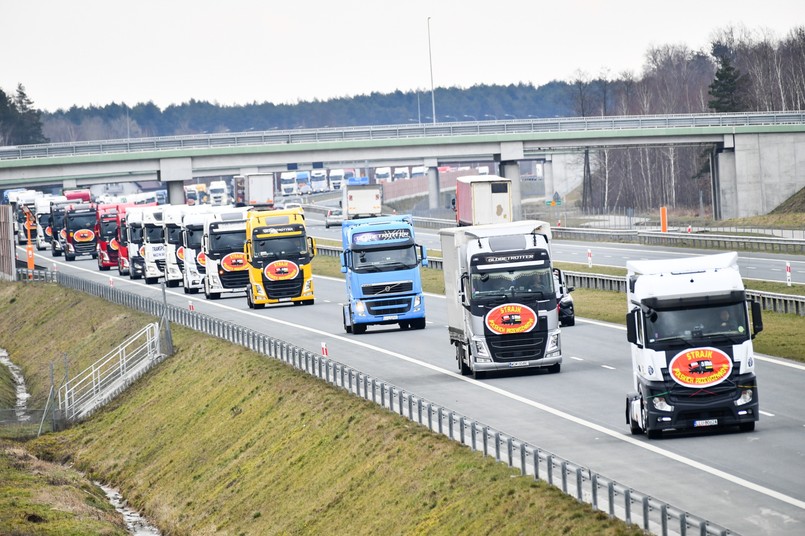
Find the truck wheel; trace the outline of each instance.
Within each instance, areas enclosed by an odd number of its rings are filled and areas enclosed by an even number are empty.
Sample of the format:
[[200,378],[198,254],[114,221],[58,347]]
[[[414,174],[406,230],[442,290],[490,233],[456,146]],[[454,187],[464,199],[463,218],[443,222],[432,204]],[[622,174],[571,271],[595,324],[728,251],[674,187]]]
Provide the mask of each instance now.
[[177,280],[166,280],[166,286],[172,288],[178,287],[179,283],[179,281]]
[[61,252],[60,250],[53,249],[52,252],[52,256],[56,257],[60,257],[62,253]]
[[75,260],[75,256],[71,255],[65,254],[65,259],[67,262],[71,262]]
[[314,305],[314,299],[310,299],[303,302],[304,305]]
[[356,324],[352,326],[352,330],[355,335],[360,335],[365,333],[368,327],[364,324]]
[[557,363],[547,367],[547,372],[550,373],[554,374],[555,373],[559,373],[561,370],[561,363]]
[[426,325],[426,319],[424,318],[419,318],[421,319],[416,319],[411,321],[411,327],[414,329],[425,329]]
[[471,371],[475,380],[480,380],[485,378],[486,377],[486,373],[481,371],[475,370]]
[[662,430],[650,429],[648,423],[648,417],[647,404],[645,398],[641,396],[641,408],[642,424],[644,428],[644,432],[649,440],[658,439],[662,438]]
[[145,282],[147,285],[151,285],[157,283],[158,278],[153,278],[147,277],[145,278]]
[[456,357],[459,371],[461,372],[462,376],[468,376],[473,372],[467,365],[464,360],[464,353],[462,345],[456,345]]

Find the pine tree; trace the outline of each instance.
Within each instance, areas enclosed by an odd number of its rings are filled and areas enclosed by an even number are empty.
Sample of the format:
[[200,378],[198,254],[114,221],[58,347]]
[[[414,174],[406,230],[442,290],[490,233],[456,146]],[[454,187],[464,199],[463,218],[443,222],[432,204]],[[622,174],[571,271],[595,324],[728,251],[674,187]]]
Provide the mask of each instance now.
[[729,48],[723,44],[715,43],[712,50],[713,56],[715,56],[718,67],[715,74],[715,79],[709,86],[709,93],[712,99],[708,101],[708,106],[716,112],[736,112],[747,111],[746,99],[744,97],[746,93],[746,80],[744,75],[732,65]]
[[33,102],[27,95],[23,84],[18,84],[17,91],[12,103],[12,129],[10,138],[6,141],[14,145],[45,143],[49,141],[42,133],[42,129],[41,112],[34,107]]

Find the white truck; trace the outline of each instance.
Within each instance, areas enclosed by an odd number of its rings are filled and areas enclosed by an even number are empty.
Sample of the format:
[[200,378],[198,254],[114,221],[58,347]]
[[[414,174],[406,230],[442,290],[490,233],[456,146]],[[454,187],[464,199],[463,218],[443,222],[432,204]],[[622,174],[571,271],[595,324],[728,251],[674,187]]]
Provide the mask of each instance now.
[[633,392],[626,397],[626,421],[633,434],[645,433],[649,439],[660,438],[665,431],[737,426],[741,431],[753,431],[759,416],[758,396],[752,339],[763,329],[760,302],[748,302],[737,264],[737,252],[666,260],[627,261],[627,339],[630,343],[633,373]]
[[224,206],[230,204],[230,201],[227,182],[222,180],[211,181],[207,191],[208,192],[209,204],[216,206]]
[[329,191],[327,173],[326,169],[316,168],[318,169],[314,169],[310,172],[311,176],[311,186],[312,192],[317,193],[325,192]]
[[360,183],[360,179],[354,178],[343,185],[341,206],[344,220],[380,216],[382,212],[382,185]]
[[406,165],[405,167],[394,167],[392,179],[393,181],[410,179],[410,174],[409,169]]
[[453,207],[456,213],[456,218],[458,226],[466,226],[483,224],[504,223],[512,221],[513,208],[512,203],[511,180],[503,177],[488,175],[482,175],[458,177],[456,181],[456,194]]
[[392,182],[392,172],[390,167],[377,167],[374,172],[374,178],[376,183]]
[[473,374],[476,379],[491,371],[512,370],[518,368],[541,368],[553,373],[560,372],[562,359],[556,292],[550,254],[551,231],[548,223],[534,219],[516,222],[440,229],[450,342],[455,346],[458,367],[463,375]]
[[178,287],[183,280],[184,252],[182,241],[182,222],[186,213],[209,210],[210,205],[197,205],[193,206],[183,205],[164,205],[163,214],[164,235],[166,248],[164,269],[165,283],[167,287]]
[[50,248],[53,234],[50,224],[51,207],[51,203],[67,202],[67,197],[60,195],[57,196],[49,195],[35,199],[35,216],[37,229],[36,232],[36,248],[41,251]]
[[282,172],[280,176],[280,190],[282,196],[296,195],[298,193],[296,177],[296,171],[288,171],[286,172]]
[[274,207],[274,173],[252,173],[254,174],[238,175],[233,178],[234,188],[233,188],[235,200],[237,205],[245,205]]
[[159,278],[164,276],[166,257],[165,227],[163,221],[163,206],[143,207],[142,215],[143,245],[142,249],[143,265],[143,275],[146,284],[155,284]]
[[330,169],[329,174],[330,190],[336,190],[340,189],[345,175],[345,169]]
[[198,209],[188,212],[183,215],[181,227],[182,243],[181,253],[183,263],[182,270],[182,278],[183,290],[185,294],[196,294],[204,287],[204,279],[206,275],[206,256],[202,250],[202,240],[205,222],[218,208],[207,205],[201,205]]
[[203,281],[205,297],[209,299],[217,299],[224,293],[246,292],[249,286],[249,276],[247,259],[244,250],[246,239],[246,221],[247,213],[252,207],[238,207],[230,210],[216,212],[208,216],[205,220],[201,246],[206,262],[206,274]]

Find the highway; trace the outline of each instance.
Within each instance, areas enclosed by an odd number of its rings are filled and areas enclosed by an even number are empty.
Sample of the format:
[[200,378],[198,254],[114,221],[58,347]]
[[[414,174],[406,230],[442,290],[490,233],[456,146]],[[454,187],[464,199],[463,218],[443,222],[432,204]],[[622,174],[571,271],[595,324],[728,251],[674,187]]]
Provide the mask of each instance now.
[[[742,534],[797,535],[805,533],[805,414],[802,410],[805,365],[773,357],[759,356],[757,365],[761,418],[754,433],[740,433],[730,430],[670,435],[650,442],[644,436],[631,436],[624,417],[625,394],[633,389],[631,367],[624,327],[578,318],[576,326],[562,329],[564,361],[561,374],[529,373],[493,375],[481,381],[459,375],[447,334],[445,298],[427,295],[428,324],[425,330],[412,333],[373,326],[363,336],[347,335],[342,328],[340,303],[345,297],[344,283],[338,279],[316,276],[316,304],[312,307],[277,306],[255,311],[247,308],[245,297],[237,295],[207,302],[202,295],[186,296],[181,289],[166,289],[170,302],[186,308],[191,299],[196,310],[244,325],[319,353],[324,341],[332,358],[598,472],[631,487]],[[161,297],[162,287],[119,277],[116,272],[98,272],[95,260],[84,258],[68,263],[47,253],[36,253],[37,264],[104,282],[157,298]],[[646,249],[613,245],[613,259],[606,264],[617,265],[620,252],[643,256],[671,254],[658,248]],[[586,256],[586,245],[565,243],[555,245],[556,258],[572,262],[573,254]],[[326,230],[312,214],[309,225],[312,235],[337,237],[337,229]],[[422,232],[420,242],[432,241],[436,249],[437,233]],[[23,259],[24,248],[18,248]]]

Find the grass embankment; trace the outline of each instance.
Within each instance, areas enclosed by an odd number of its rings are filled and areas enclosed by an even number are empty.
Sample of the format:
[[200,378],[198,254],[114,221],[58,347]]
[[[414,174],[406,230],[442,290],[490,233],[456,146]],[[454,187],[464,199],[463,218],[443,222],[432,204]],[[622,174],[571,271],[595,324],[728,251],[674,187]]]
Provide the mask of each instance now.
[[[109,482],[167,534],[535,534],[642,534],[638,529],[612,519],[551,488],[397,416],[277,362],[232,345],[174,325],[175,354],[88,421],[61,433],[50,434],[0,453],[0,492],[0,534],[118,534],[118,525],[104,519],[111,507],[105,506],[97,490],[73,472],[56,467],[40,472],[39,462],[21,463],[23,447],[43,459],[72,464],[93,479]],[[0,347],[10,348],[13,360],[23,366],[34,399],[42,401],[49,383],[49,363],[68,351],[72,372],[82,368],[149,321],[144,315],[52,285],[0,284]],[[37,319],[22,327],[19,318]]]

